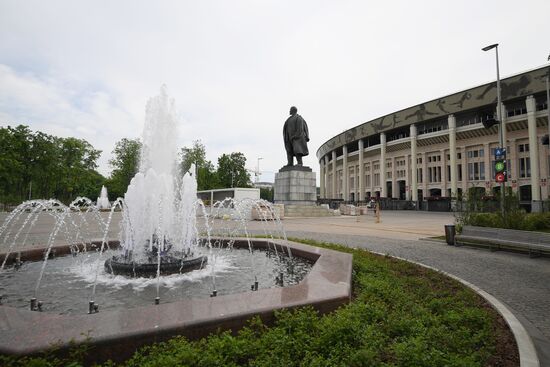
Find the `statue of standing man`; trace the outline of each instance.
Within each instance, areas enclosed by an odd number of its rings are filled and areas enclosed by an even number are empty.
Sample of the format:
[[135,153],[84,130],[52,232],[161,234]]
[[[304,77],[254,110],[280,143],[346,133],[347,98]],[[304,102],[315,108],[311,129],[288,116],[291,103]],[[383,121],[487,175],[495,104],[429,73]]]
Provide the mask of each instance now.
[[303,166],[302,157],[309,154],[307,146],[307,142],[309,142],[309,138],[308,127],[305,121],[297,112],[297,107],[292,106],[289,112],[291,116],[287,119],[284,125],[283,132],[284,142],[287,155],[288,166],[293,166],[293,158],[295,155],[297,162],[297,166]]

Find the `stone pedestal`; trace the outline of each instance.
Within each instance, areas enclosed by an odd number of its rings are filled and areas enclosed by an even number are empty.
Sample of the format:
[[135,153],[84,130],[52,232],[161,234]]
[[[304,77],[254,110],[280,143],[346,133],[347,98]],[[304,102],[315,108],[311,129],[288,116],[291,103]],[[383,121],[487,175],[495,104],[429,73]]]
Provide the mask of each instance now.
[[309,167],[301,166],[285,166],[275,174],[274,193],[274,201],[276,204],[295,205],[316,205],[316,175]]

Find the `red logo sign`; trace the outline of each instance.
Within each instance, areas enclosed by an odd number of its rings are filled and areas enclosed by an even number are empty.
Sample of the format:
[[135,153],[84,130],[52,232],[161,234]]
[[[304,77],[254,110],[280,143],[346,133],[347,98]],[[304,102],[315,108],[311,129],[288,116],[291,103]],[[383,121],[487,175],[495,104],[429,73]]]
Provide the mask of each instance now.
[[495,180],[497,183],[501,183],[505,182],[506,177],[504,173],[500,172],[495,175]]

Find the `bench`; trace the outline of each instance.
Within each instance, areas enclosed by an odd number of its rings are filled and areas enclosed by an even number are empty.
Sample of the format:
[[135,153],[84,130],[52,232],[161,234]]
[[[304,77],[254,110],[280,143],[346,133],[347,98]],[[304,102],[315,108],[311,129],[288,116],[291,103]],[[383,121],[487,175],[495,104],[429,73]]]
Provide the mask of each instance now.
[[463,227],[461,235],[455,235],[455,241],[457,245],[462,244],[468,244],[489,246],[494,251],[503,249],[510,250],[528,252],[531,257],[536,257],[545,254],[550,254],[550,233],[537,232],[485,227],[469,226],[467,225]]

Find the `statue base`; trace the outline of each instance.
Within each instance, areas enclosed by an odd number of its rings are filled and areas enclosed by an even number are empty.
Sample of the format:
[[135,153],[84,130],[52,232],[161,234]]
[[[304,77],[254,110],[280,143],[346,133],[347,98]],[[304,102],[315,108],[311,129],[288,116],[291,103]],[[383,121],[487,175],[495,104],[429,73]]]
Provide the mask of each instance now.
[[295,165],[291,166],[285,165],[278,171],[280,172],[293,171],[312,172],[312,169],[309,167],[305,166]]
[[274,200],[275,204],[295,205],[315,205],[317,197],[316,186],[316,174],[310,167],[304,166],[284,166],[275,174],[274,193]]

